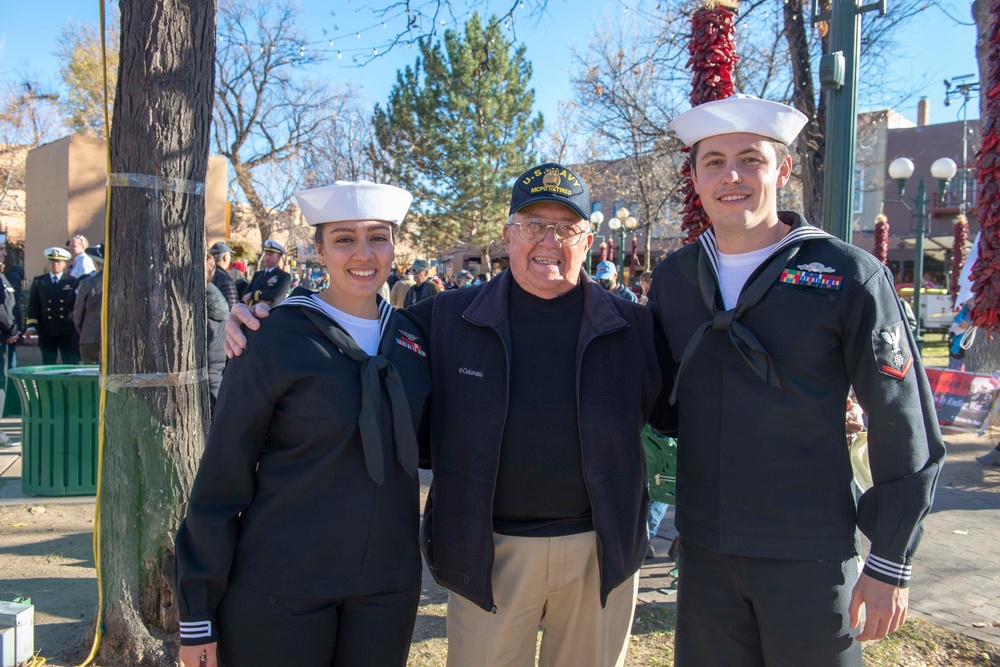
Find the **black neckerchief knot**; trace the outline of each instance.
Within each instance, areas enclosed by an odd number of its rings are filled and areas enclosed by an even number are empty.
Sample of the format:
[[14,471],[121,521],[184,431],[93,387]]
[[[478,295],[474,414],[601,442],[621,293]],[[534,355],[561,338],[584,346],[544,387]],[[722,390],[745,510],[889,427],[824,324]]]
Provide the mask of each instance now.
[[700,249],[698,269],[701,295],[707,309],[714,314],[712,319],[705,322],[695,331],[685,348],[678,366],[670,399],[671,404],[676,402],[680,380],[708,330],[727,331],[730,339],[736,349],[757,375],[772,388],[780,387],[773,361],[755,335],[740,321],[741,315],[759,302],[798,252],[801,242],[782,247],[756,271],[756,277],[743,289],[734,308],[720,311],[717,304],[717,279],[706,250]]
[[[392,364],[382,355],[371,356],[359,347],[352,337],[326,317],[307,309],[301,310],[325,336],[345,355],[360,364],[361,392],[361,404],[358,422],[367,471],[373,481],[381,486],[385,478],[382,450],[382,441],[395,442],[396,459],[411,478],[417,473],[418,447],[412,423],[407,394],[401,378]],[[381,390],[383,383],[389,397],[393,427],[393,439],[383,438],[381,426]]]

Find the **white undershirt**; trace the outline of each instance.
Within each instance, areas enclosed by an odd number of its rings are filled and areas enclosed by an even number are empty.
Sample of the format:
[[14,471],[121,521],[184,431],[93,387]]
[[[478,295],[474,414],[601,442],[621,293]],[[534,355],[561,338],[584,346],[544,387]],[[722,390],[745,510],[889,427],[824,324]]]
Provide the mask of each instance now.
[[749,277],[771,254],[779,246],[779,242],[764,248],[746,253],[734,254],[725,254],[719,251],[719,287],[727,310],[735,307],[739,296]]
[[311,298],[325,313],[343,327],[359,346],[363,350],[370,356],[375,356],[378,352],[380,337],[380,319],[366,319],[351,315],[332,306],[320,298],[318,294],[312,294]]

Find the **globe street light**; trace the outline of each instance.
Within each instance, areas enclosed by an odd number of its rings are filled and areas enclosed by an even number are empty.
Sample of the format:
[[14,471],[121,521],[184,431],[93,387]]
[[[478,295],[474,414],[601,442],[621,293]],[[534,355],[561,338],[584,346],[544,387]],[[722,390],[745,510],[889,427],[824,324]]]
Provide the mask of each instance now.
[[626,231],[634,231],[638,226],[638,220],[632,216],[627,208],[623,206],[616,211],[615,216],[608,222],[610,230],[619,232],[619,246],[618,269],[619,280],[624,284],[624,239]]
[[[912,201],[916,208],[917,225],[915,242],[913,308],[914,315],[917,323],[915,337],[919,350],[922,344],[921,299],[923,276],[923,249],[925,220],[927,211],[927,196],[923,176],[919,182],[916,198],[906,197],[904,193],[906,181],[915,172],[915,164],[909,159],[902,156],[892,161],[888,168],[889,175],[896,181],[899,192],[899,199],[894,203],[901,203],[909,210],[915,210],[907,203]],[[957,164],[950,158],[943,157],[934,161],[931,166],[931,175],[939,182],[939,197],[946,190],[948,182],[954,177],[957,171]]]

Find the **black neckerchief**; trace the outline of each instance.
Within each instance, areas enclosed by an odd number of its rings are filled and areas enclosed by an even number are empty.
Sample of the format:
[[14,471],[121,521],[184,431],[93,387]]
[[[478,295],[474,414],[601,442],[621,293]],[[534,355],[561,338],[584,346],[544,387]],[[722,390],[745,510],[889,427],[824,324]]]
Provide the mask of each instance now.
[[701,246],[698,262],[699,285],[703,301],[707,309],[714,314],[713,318],[700,325],[687,344],[680,360],[670,398],[671,405],[676,402],[680,379],[708,330],[727,331],[735,348],[758,376],[772,388],[781,387],[771,358],[757,338],[740,320],[741,316],[761,300],[799,250],[805,240],[819,238],[833,238],[829,234],[809,224],[799,215],[791,212],[778,211],[779,221],[792,227],[755,272],[756,277],[742,290],[734,308],[727,310],[719,309],[717,296],[719,280],[719,251],[713,228],[709,227],[698,239]]
[[[394,430],[396,459],[411,478],[415,476],[417,468],[418,448],[412,423],[407,394],[401,378],[392,364],[381,354],[370,356],[358,346],[355,340],[318,305],[314,302],[311,296],[291,296],[276,307],[297,306],[301,308],[304,315],[346,356],[360,364],[361,390],[361,405],[358,422],[368,474],[375,483],[381,485],[384,481],[384,467],[382,455],[381,411],[381,389],[383,382],[389,396]],[[380,315],[380,340],[384,347],[384,334],[394,309],[380,297],[376,296]]]

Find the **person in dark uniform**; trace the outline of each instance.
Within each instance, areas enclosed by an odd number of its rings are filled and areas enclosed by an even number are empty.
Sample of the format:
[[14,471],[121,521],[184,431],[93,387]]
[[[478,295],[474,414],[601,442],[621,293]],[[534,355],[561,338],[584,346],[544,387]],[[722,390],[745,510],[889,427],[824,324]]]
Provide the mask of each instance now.
[[300,664],[340,667],[403,667],[406,662],[420,594],[421,564],[417,538],[419,494],[417,433],[425,419],[430,382],[426,343],[410,316],[377,297],[394,259],[394,236],[413,198],[408,192],[390,185],[345,182],[296,194],[306,220],[316,227],[316,249],[330,270],[330,287],[319,295],[303,290],[274,309],[270,317],[280,324],[249,333],[245,352],[226,367],[211,430],[184,520],[176,538],[176,586],[180,619],[181,659],[186,667]]
[[241,299],[243,303],[252,306],[258,303],[265,303],[274,306],[279,304],[286,298],[291,286],[291,275],[279,267],[286,250],[279,242],[269,239],[264,242],[262,257],[262,269],[257,271],[253,276]]
[[[860,641],[883,638],[905,621],[912,563],[945,454],[927,378],[888,270],[873,256],[814,227],[796,213],[777,210],[777,190],[787,183],[793,165],[787,148],[808,119],[790,106],[736,95],[696,107],[673,120],[672,127],[691,150],[692,182],[713,225],[695,242],[670,255],[654,269],[649,303],[673,353],[664,359],[664,377],[673,377],[674,408],[654,414],[653,425],[679,436],[676,526],[680,535],[680,569],[675,640],[676,666],[862,665]],[[869,418],[869,455],[874,485],[855,500],[844,415],[845,401],[852,387]],[[858,528],[872,545],[860,573]],[[858,632],[862,606],[867,618]]]
[[104,243],[91,247],[87,247],[84,251],[93,262],[97,270],[94,274],[79,281],[73,312],[74,324],[78,333],[80,357],[83,364],[99,364],[101,357],[101,338],[103,293]]
[[27,304],[25,342],[30,344],[36,337],[41,352],[43,365],[54,365],[61,354],[63,364],[75,364],[80,360],[72,347],[75,329],[72,318],[76,292],[77,279],[70,276],[66,271],[67,262],[71,259],[70,253],[63,248],[49,247],[44,253],[48,263],[49,271],[33,279]]

